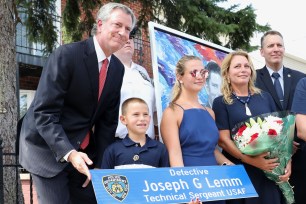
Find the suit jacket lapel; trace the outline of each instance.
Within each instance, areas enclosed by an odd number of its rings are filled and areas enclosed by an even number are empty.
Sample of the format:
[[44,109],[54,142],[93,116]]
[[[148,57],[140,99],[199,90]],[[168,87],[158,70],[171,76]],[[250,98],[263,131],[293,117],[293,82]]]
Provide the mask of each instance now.
[[262,81],[273,98],[278,108],[278,109],[282,110],[283,108],[280,102],[277,94],[272,81],[271,77],[267,68],[265,66],[264,69],[261,70],[261,73]]
[[289,99],[291,87],[292,81],[291,75],[291,71],[288,69],[284,67],[283,70],[284,86],[284,101],[283,106],[284,104],[284,110],[287,110],[287,107]]
[[86,67],[86,68],[88,72],[89,80],[91,84],[93,96],[93,101],[97,101],[98,99],[98,93],[99,79],[99,75],[98,64],[97,55],[94,47],[93,38],[89,38],[86,42],[86,44],[84,60]]

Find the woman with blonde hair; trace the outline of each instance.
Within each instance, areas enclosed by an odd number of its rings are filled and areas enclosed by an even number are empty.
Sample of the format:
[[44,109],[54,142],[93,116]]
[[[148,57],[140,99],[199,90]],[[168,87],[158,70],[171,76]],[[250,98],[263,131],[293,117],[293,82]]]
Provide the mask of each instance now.
[[[169,153],[170,167],[197,166],[208,166],[222,164],[232,164],[228,159],[224,157],[220,151],[216,147],[219,137],[218,131],[214,119],[214,112],[209,108],[205,107],[199,103],[198,94],[204,86],[208,75],[208,71],[204,67],[202,60],[198,57],[194,56],[183,56],[178,62],[176,66],[176,81],[173,90],[172,100],[169,106],[164,111],[161,123],[161,135]],[[206,202],[204,203],[224,204],[226,201],[215,201],[213,202]]]
[[[255,87],[254,83],[256,78],[256,73],[249,55],[243,51],[235,51],[228,54],[222,63],[221,70],[223,81],[222,80],[221,90],[222,96],[217,97],[214,101],[213,107],[216,117],[216,123],[220,133],[219,145],[223,150],[223,154],[233,162],[236,164],[243,164],[259,196],[260,197],[254,198],[232,200],[228,200],[227,203],[234,204],[266,204],[270,203],[277,204],[281,204],[283,199],[279,187],[265,176],[263,171],[272,171],[278,164],[278,158],[270,159],[264,158],[269,154],[268,152],[255,156],[249,156],[241,153],[232,140],[231,135],[231,131],[236,124],[247,120],[248,118],[265,113],[274,112],[276,108],[272,98],[269,93],[262,91]],[[287,181],[291,172],[291,163],[286,167],[287,173],[279,177],[283,181]]]

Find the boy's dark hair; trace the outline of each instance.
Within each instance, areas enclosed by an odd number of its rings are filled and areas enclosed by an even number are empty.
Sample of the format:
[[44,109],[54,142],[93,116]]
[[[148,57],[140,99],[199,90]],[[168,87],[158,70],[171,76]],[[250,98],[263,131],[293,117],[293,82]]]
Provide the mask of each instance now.
[[142,103],[146,105],[148,107],[147,103],[142,99],[141,98],[133,97],[132,98],[126,99],[122,104],[122,109],[121,107],[122,115],[125,115],[127,110],[128,105],[131,103],[135,102]]

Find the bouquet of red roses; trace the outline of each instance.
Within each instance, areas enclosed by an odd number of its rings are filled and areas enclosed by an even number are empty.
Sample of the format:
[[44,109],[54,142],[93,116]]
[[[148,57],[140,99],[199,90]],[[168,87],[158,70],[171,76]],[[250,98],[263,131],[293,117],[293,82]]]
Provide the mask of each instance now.
[[232,133],[232,137],[236,145],[241,152],[246,155],[255,156],[265,152],[270,152],[269,158],[278,158],[280,165],[271,172],[265,171],[265,175],[270,179],[276,182],[279,186],[288,204],[294,203],[294,199],[292,187],[288,182],[282,182],[279,180],[279,176],[285,174],[285,169],[292,155],[294,131],[295,125],[295,116],[286,112],[272,112],[274,113],[269,113],[250,118],[246,121],[238,124],[233,128]]

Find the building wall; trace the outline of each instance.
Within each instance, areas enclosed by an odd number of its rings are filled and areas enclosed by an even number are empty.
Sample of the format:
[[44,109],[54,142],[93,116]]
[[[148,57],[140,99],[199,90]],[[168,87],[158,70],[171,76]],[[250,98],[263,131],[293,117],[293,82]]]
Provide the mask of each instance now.
[[[288,53],[285,53],[283,60],[283,63],[285,67],[288,67],[302,72],[306,74],[306,60],[300,58],[295,56]],[[260,51],[258,50],[255,51],[248,54],[250,54],[250,55],[255,68],[255,69],[259,69],[263,67],[265,65],[265,61],[263,57],[260,55]]]
[[284,65],[287,67],[298,70],[306,74],[306,60],[299,58],[290,54],[285,54],[284,61]]
[[19,85],[20,89],[27,90],[36,90],[37,88],[38,83],[39,81],[39,77],[28,76],[20,78],[19,83],[20,83]]
[[[26,173],[22,173],[21,172],[20,177],[22,188],[22,190],[24,198],[24,204],[34,204],[38,204],[37,195],[37,194],[34,184],[33,186],[33,182],[30,181],[30,174]],[[31,203],[31,198],[33,202]]]

